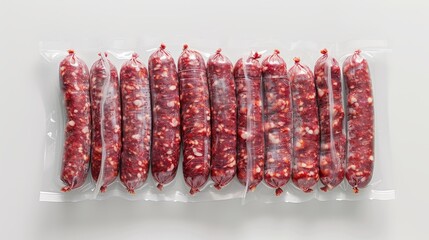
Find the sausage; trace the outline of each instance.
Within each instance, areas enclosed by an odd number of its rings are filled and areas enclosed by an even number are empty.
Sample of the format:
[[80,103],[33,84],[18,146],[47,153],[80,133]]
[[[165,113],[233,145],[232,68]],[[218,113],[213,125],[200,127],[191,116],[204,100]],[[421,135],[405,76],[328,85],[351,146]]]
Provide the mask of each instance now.
[[283,191],[281,187],[285,186],[290,179],[291,171],[292,143],[292,110],[290,85],[287,74],[287,67],[284,59],[279,56],[279,51],[275,50],[273,54],[264,59],[262,63],[262,68],[264,92],[264,122],[265,144],[265,159],[264,180],[267,185],[275,189],[276,196],[279,196]]
[[151,132],[151,115],[150,90],[147,70],[143,63],[138,58],[138,54],[133,54],[131,59],[125,62],[121,68],[120,73],[120,87],[122,110],[122,148],[121,159],[120,180],[127,189],[129,193],[133,194],[137,188],[142,187],[148,176],[150,156]]
[[238,107],[237,116],[237,176],[240,183],[247,186],[248,190],[253,191],[263,178],[264,160],[264,137],[262,115],[262,100],[261,81],[262,67],[257,59],[262,56],[256,52],[246,59],[240,58],[236,63],[234,67],[234,74],[237,90],[237,103]]
[[341,183],[344,178],[345,170],[345,152],[346,140],[344,124],[344,112],[340,66],[335,58],[329,57],[326,48],[321,51],[322,55],[316,62],[314,70],[315,78],[315,83],[317,90],[317,99],[319,111],[321,148],[320,151],[320,180],[324,186],[320,189],[324,192],[334,188]]
[[235,85],[233,71],[233,66],[230,60],[221,53],[221,49],[218,49],[215,54],[210,57],[207,63],[207,74],[209,82],[211,114],[211,127],[212,131],[211,146],[212,157],[211,162],[211,178],[214,182],[215,188],[220,189],[225,186],[234,178],[236,171],[236,105]]
[[183,143],[183,170],[185,181],[191,188],[190,193],[192,195],[196,193],[208,180],[210,169],[210,138],[211,134],[210,117],[210,110],[208,86],[206,72],[206,68],[203,57],[196,51],[188,49],[188,45],[185,44],[182,52],[179,58],[178,63],[180,87],[180,97]]
[[358,189],[366,187],[372,178],[374,162],[374,111],[371,79],[367,60],[360,55],[360,50],[357,50],[354,54],[348,57],[343,64],[343,72],[345,81],[347,98],[347,161],[346,176],[348,183],[352,186],[355,193],[358,193]]
[[107,53],[104,58],[100,53],[100,59],[93,64],[90,73],[90,84],[91,108],[93,132],[92,137],[91,159],[92,163],[91,168],[92,178],[99,183],[99,177],[101,177],[101,184],[100,191],[105,192],[108,185],[115,180],[119,172],[119,168],[121,149],[121,109],[119,93],[118,73],[114,65],[107,58]]
[[289,76],[291,83],[293,118],[293,126],[294,130],[293,141],[292,178],[293,183],[304,192],[311,192],[313,187],[316,185],[319,179],[319,163],[320,135],[318,115],[318,111],[314,79],[312,71],[305,65],[301,64],[299,58],[294,58],[295,64],[289,71]]
[[90,157],[91,133],[91,118],[90,107],[89,84],[89,73],[87,65],[80,58],[76,57],[73,50],[69,50],[69,55],[62,60],[59,66],[59,75],[61,88],[63,95],[64,104],[66,109],[66,115],[65,138],[61,178],[65,185],[60,191],[67,192],[83,185],[88,174]]
[[160,49],[156,51],[150,56],[148,65],[149,71],[149,79],[151,91],[153,124],[153,135],[151,167],[152,175],[157,183],[158,189],[162,190],[163,186],[169,183],[175,178],[179,162],[181,138],[180,133],[180,112],[179,89],[179,85],[176,67],[173,57],[165,49],[165,45],[162,43]]

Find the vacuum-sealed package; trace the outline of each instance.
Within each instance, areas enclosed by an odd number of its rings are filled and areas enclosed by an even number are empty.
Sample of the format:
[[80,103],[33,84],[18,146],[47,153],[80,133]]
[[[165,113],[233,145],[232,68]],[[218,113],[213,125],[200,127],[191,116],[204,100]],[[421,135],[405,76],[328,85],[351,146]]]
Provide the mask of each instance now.
[[280,44],[272,42],[233,46],[234,40],[224,46],[205,46],[198,42],[163,44],[152,39],[147,41],[68,42],[40,42],[40,52],[44,59],[43,89],[50,89],[43,94],[46,113],[46,137],[43,180],[40,193],[40,201],[71,202],[115,197],[134,200],[195,202],[237,199],[244,201],[281,202],[303,202],[313,199],[322,200],[355,200],[372,199],[387,200],[395,198],[389,139],[388,110],[388,68],[391,51],[383,41],[364,41],[321,43],[305,41],[287,42]]

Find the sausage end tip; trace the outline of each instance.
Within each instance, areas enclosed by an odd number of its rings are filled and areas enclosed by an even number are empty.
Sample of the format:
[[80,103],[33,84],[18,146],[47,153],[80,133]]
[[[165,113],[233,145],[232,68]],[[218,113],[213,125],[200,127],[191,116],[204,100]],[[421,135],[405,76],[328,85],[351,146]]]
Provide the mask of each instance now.
[[64,192],[68,192],[72,190],[72,186],[63,186],[65,187],[61,188],[61,191]]
[[197,194],[195,193],[199,192],[199,189],[195,188],[191,188],[190,193],[192,195]]
[[222,185],[219,183],[215,184],[214,186],[217,190],[221,190],[222,189]]
[[107,186],[101,186],[100,189],[101,194],[102,193],[106,192],[107,188]]
[[135,194],[135,190],[130,188],[127,189],[127,190],[130,194],[134,195]]
[[277,188],[275,191],[276,196],[280,196],[283,192],[284,191],[280,188]]

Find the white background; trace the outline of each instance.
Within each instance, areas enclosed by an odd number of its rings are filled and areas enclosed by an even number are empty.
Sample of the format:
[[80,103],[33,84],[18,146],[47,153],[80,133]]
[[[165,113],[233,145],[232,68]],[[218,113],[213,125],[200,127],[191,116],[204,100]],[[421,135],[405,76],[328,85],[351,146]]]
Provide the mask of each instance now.
[[[429,158],[428,98],[429,80],[427,72],[429,68],[429,4],[425,1],[334,1],[223,1],[171,1],[113,1],[53,0],[49,1],[7,1],[0,4],[0,208],[0,239],[243,239],[425,239],[427,234]],[[67,203],[63,204],[38,202],[42,174],[45,127],[45,110],[40,91],[41,86],[34,76],[40,75],[41,58],[38,51],[39,40],[61,40],[85,38],[125,38],[164,37],[172,42],[177,35],[199,38],[232,39],[236,38],[343,41],[357,39],[387,39],[395,52],[389,75],[389,114],[397,199],[392,201],[334,202],[311,202],[300,204],[270,204],[252,203],[242,206],[239,201],[188,204],[180,203],[129,202],[116,199],[99,202]]]

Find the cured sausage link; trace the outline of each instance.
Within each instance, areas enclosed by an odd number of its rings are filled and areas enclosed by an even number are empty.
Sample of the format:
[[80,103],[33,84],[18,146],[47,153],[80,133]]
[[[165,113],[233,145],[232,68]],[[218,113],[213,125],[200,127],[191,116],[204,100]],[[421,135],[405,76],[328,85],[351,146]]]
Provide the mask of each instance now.
[[257,59],[262,55],[255,53],[246,59],[240,58],[236,63],[234,69],[234,74],[237,90],[237,105],[238,109],[237,114],[237,175],[239,182],[248,188],[252,192],[263,179],[264,159],[264,138],[262,114],[262,108],[261,75],[262,69],[261,65]]
[[318,115],[318,109],[316,99],[316,95],[314,79],[312,71],[305,65],[301,64],[299,58],[294,58],[295,64],[289,71],[289,75],[291,83],[293,106],[293,125],[294,129],[293,144],[292,181],[298,188],[305,192],[311,192],[319,179],[319,161],[320,135]]
[[149,62],[148,66],[149,72],[149,79],[151,92],[153,125],[151,167],[152,176],[158,184],[157,186],[159,190],[162,190],[163,186],[169,183],[175,178],[179,162],[181,138],[180,133],[180,112],[179,85],[176,67],[173,57],[165,49],[165,45],[161,44],[160,48],[149,57]]
[[290,85],[287,74],[287,67],[284,59],[279,56],[279,51],[275,50],[273,54],[269,56],[262,62],[262,66],[264,93],[264,122],[265,144],[265,163],[264,180],[267,185],[275,189],[277,197],[283,192],[282,187],[286,185],[290,178],[291,172],[292,144],[292,110]]
[[[119,171],[121,148],[121,109],[119,93],[119,88],[118,73],[114,65],[107,58],[103,59],[102,57],[92,65],[90,73],[90,87],[91,103],[92,124],[93,128],[91,156],[92,156],[91,170],[92,176],[95,181],[102,177],[100,191],[105,192],[108,185],[112,183],[118,175]],[[103,158],[105,163],[101,167]],[[100,173],[104,173],[100,177]]]
[[327,50],[323,49],[320,53],[324,54],[316,61],[314,72],[315,76],[315,82],[317,90],[317,99],[319,110],[319,114],[321,134],[320,167],[320,178],[323,185],[321,191],[327,191],[334,188],[341,183],[344,178],[345,172],[345,154],[346,138],[345,134],[343,98],[342,92],[341,73],[340,67],[336,59],[329,56]]
[[122,110],[122,146],[121,161],[120,180],[127,189],[129,193],[133,194],[137,188],[142,187],[147,178],[148,174],[150,157],[151,131],[151,114],[150,93],[147,70],[143,63],[138,58],[137,54],[133,54],[131,59],[124,63],[120,71],[120,83]]
[[362,57],[358,49],[354,54],[348,57],[343,64],[343,72],[346,85],[348,118],[347,119],[347,161],[346,176],[348,183],[352,186],[355,193],[358,193],[358,189],[366,187],[372,178],[374,162],[374,111],[372,90],[372,86],[368,63],[366,59]]
[[233,178],[236,172],[236,104],[235,85],[233,73],[233,66],[230,60],[221,53],[221,48],[216,53],[210,57],[207,63],[207,72],[209,83],[211,110],[212,130],[211,149],[212,154],[211,165],[211,177],[215,184],[215,188],[220,189],[229,183]]
[[91,131],[90,94],[89,96],[89,73],[87,65],[81,59],[75,56],[74,50],[69,50],[69,55],[62,60],[59,66],[59,72],[60,82],[66,113],[65,138],[61,178],[65,185],[61,190],[67,192],[83,185],[86,179],[88,172],[90,159]]
[[211,135],[210,116],[210,108],[208,86],[206,72],[206,68],[203,57],[197,51],[188,49],[188,45],[185,45],[182,53],[179,58],[178,63],[180,87],[180,98],[183,141],[183,170],[185,181],[191,188],[190,193],[192,195],[199,191],[207,181],[210,173],[210,139]]

